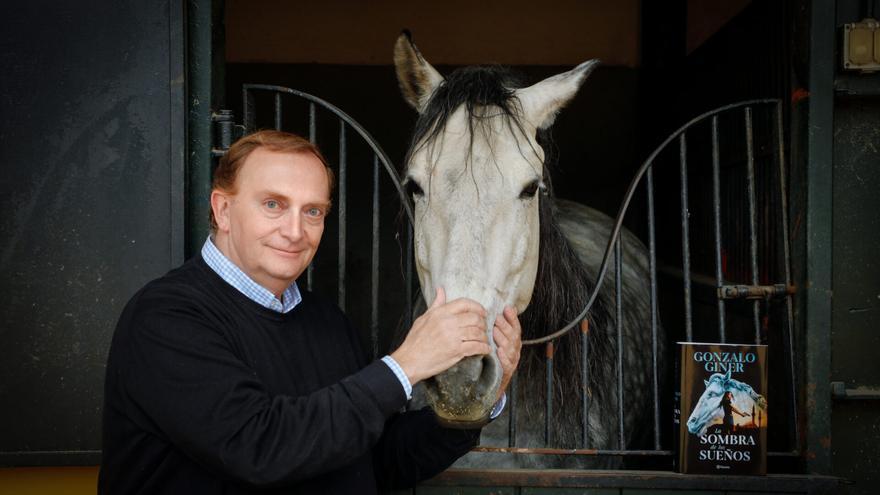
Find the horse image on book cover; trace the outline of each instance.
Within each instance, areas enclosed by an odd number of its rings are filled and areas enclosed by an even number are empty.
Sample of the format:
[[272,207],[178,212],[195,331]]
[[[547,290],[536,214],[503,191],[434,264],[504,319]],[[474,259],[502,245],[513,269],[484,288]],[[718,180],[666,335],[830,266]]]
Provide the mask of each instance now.
[[767,408],[767,365],[766,346],[682,342],[678,365],[680,381],[676,399],[675,420],[677,431],[677,460],[679,471],[687,473],[766,474]]

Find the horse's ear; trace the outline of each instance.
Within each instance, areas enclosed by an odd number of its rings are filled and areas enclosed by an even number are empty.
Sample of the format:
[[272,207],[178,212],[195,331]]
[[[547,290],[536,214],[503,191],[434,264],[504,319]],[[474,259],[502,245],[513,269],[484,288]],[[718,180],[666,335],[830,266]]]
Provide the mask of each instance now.
[[704,383],[706,388],[710,387],[709,386],[709,381],[704,379]]
[[516,94],[522,105],[525,117],[539,129],[545,129],[552,125],[556,115],[575,95],[586,78],[601,63],[597,58],[583,63],[570,71],[553,76],[529,87],[517,90]]
[[394,61],[399,84],[405,100],[421,114],[434,91],[444,79],[423,57],[412,40],[410,32],[405,29],[397,39],[394,49]]
[[724,376],[724,381],[726,382],[730,380],[731,378],[731,368],[728,368],[728,369],[725,375]]

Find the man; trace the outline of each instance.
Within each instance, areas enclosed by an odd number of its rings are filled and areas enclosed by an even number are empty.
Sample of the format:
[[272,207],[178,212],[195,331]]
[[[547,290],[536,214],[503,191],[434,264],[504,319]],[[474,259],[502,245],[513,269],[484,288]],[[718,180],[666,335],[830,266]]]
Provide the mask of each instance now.
[[[442,288],[426,313],[415,322],[404,342],[389,356],[367,364],[356,333],[338,308],[309,292],[300,292],[295,282],[315,256],[329,208],[333,176],[317,149],[303,138],[276,131],[263,131],[238,140],[222,159],[215,174],[211,200],[213,233],[198,256],[146,286],[134,296],[122,313],[111,345],[105,387],[103,456],[99,493],[246,493],[276,489],[277,493],[374,493],[378,487],[406,487],[443,470],[478,442],[479,430],[450,430],[440,427],[429,410],[399,414],[415,384],[450,367],[464,357],[489,353],[483,307],[465,298],[446,303]],[[520,330],[515,311],[509,307],[494,329],[506,385],[519,359]]]

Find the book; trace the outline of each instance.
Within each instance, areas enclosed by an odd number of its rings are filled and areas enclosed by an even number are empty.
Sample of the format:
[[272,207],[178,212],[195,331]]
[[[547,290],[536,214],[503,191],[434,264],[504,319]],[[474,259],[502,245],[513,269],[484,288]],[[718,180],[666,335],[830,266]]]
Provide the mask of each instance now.
[[674,409],[676,464],[678,472],[693,474],[739,474],[766,475],[767,409],[767,347],[763,345],[740,345],[709,343],[679,342],[680,350],[676,364],[678,381]]

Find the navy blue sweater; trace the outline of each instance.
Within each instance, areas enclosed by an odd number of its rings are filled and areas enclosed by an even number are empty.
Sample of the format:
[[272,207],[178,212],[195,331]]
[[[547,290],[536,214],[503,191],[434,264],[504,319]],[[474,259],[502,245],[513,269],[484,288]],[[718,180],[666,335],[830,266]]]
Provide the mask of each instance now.
[[356,332],[337,307],[304,290],[302,303],[285,315],[261,307],[227,284],[198,256],[137,292],[122,313],[113,338],[106,372],[103,435],[103,456],[98,492],[112,494],[159,493],[215,494],[259,493],[375,493],[378,487],[398,488],[410,486],[445,469],[478,442],[479,432],[440,428],[430,410],[399,414],[406,401],[403,389],[387,365],[379,361],[367,364]]

